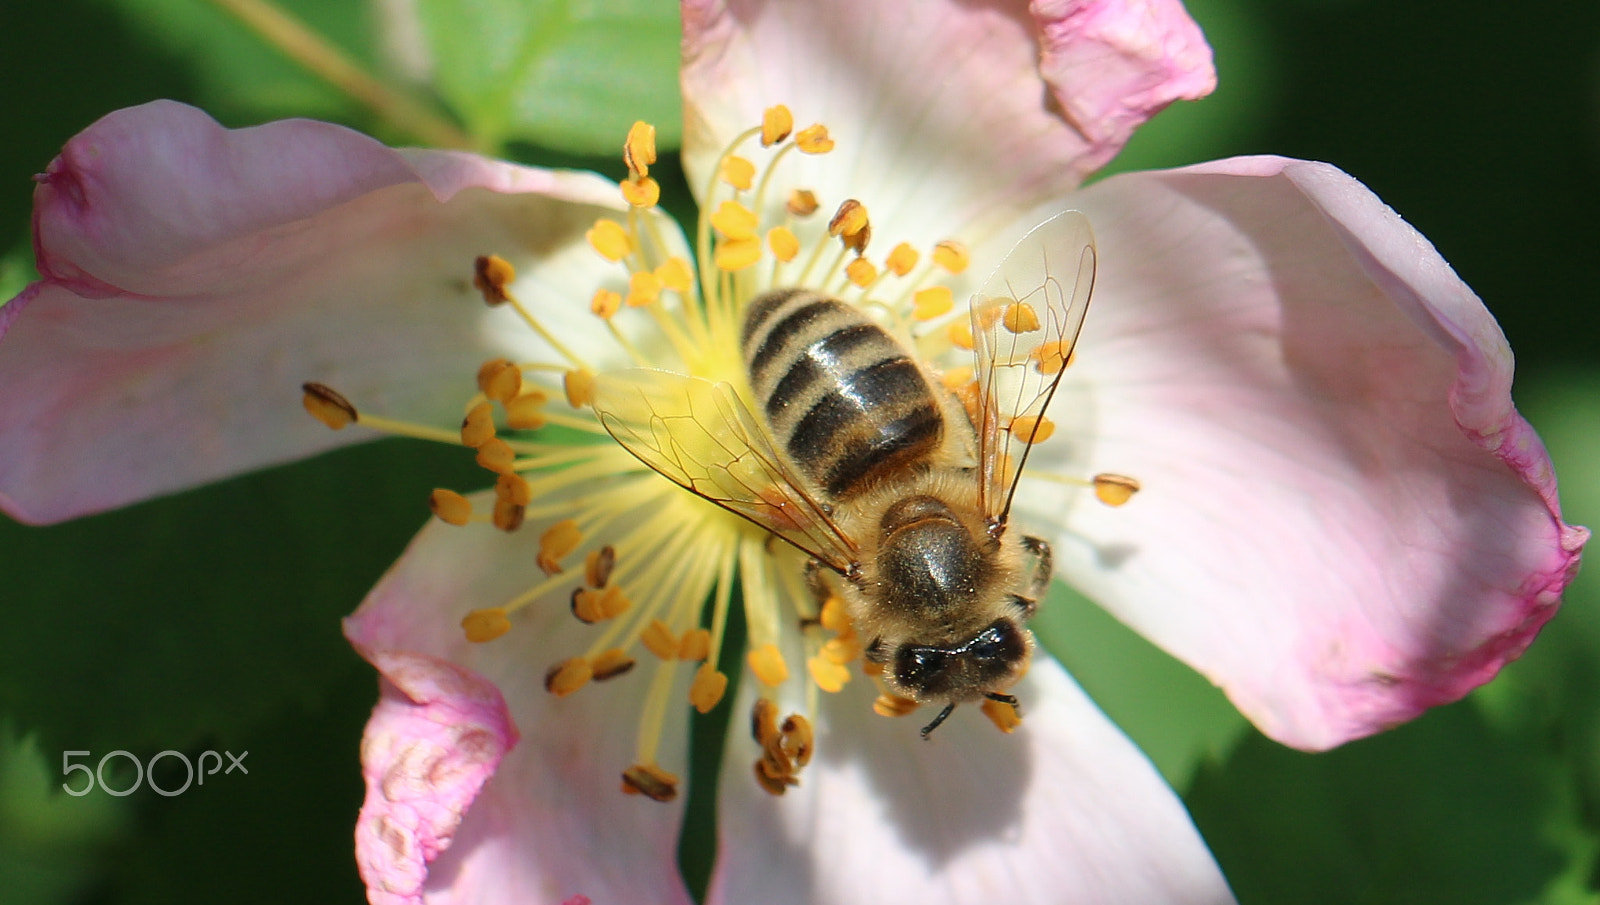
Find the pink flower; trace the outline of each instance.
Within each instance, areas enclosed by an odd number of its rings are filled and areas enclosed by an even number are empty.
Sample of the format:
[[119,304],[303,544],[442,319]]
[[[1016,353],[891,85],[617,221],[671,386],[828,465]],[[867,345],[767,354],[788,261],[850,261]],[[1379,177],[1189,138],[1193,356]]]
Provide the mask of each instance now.
[[[1353,179],[1324,164],[1250,157],[1081,184],[1155,110],[1212,88],[1209,49],[1176,2],[1037,2],[1029,14],[978,3],[684,4],[685,165],[706,218],[686,237],[649,202],[647,142],[633,143],[632,209],[608,180],[436,151],[392,150],[338,126],[294,120],[229,132],[192,108],[161,102],[111,114],[72,140],[41,180],[34,221],[40,280],[0,310],[0,506],[23,520],[60,520],[376,436],[364,427],[331,432],[307,418],[295,396],[303,380],[338,389],[367,427],[455,441],[472,375],[493,358],[519,365],[479,375],[510,460],[474,439],[500,488],[470,497],[477,520],[461,528],[433,519],[345,627],[385,683],[362,747],[368,797],[357,827],[358,862],[373,902],[559,901],[579,889],[599,902],[688,901],[674,864],[686,697],[708,707],[724,694],[714,660],[737,584],[751,640],[722,778],[714,902],[1231,902],[1231,895],[1175,796],[1048,655],[1016,686],[1027,718],[1007,736],[962,711],[927,744],[907,722],[877,717],[847,620],[812,610],[795,552],[661,479],[608,440],[586,405],[588,379],[642,362],[718,379],[730,373],[726,324],[716,320],[772,286],[799,282],[875,305],[943,367],[954,361],[942,292],[965,299],[1023,231],[1066,208],[1084,211],[1099,241],[1096,298],[1054,407],[1057,439],[1037,445],[1013,518],[1052,543],[1057,574],[1217,682],[1262,730],[1290,745],[1320,749],[1397,724],[1488,681],[1553,615],[1589,532],[1562,523],[1548,456],[1510,402],[1511,354],[1491,317],[1427,242]],[[869,274],[829,272],[828,214],[849,198],[870,212]],[[512,305],[486,306],[471,285],[473,258],[490,253],[516,265]],[[742,717],[763,700],[808,719],[769,736],[766,775]],[[763,143],[751,130],[778,103],[829,129]],[[1081,481],[1099,473],[1136,475],[1144,489],[1127,506],[1101,506]],[[825,206],[812,217],[784,213],[790,189],[809,189]],[[573,444],[507,430],[508,421],[564,427]],[[767,227],[791,228],[799,252],[789,264]],[[903,243],[919,257],[904,273],[886,251]]]

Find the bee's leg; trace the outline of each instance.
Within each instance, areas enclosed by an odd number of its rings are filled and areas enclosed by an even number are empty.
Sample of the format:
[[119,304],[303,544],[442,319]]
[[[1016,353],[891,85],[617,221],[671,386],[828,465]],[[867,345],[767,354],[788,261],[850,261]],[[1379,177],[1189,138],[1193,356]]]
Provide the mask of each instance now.
[[920,730],[921,737],[926,741],[932,732],[940,726],[950,715],[954,711],[955,703],[951,702],[946,705],[935,717],[932,721]]
[[1043,539],[1033,536],[1023,536],[1022,541],[1023,548],[1036,557],[1035,571],[1029,590],[1030,596],[1035,600],[1039,600],[1047,593],[1053,572],[1053,556],[1050,545]]

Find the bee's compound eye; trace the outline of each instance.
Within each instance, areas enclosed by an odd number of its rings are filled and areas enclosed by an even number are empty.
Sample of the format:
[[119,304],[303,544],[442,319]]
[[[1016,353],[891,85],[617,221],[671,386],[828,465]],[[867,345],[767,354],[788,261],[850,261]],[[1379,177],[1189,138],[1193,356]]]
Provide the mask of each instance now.
[[928,695],[938,695],[943,688],[952,660],[952,652],[940,648],[920,645],[903,645],[896,653],[894,659],[894,674],[897,681],[902,687]]

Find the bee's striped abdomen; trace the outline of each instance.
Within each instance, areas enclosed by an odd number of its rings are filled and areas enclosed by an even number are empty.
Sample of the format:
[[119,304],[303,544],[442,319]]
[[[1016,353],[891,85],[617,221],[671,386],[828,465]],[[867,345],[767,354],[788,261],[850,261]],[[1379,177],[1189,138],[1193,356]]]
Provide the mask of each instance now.
[[753,392],[763,407],[773,437],[814,484],[836,498],[849,497],[889,474],[936,451],[943,440],[942,410],[920,367],[891,335],[844,302],[807,290],[790,289],[771,292],[756,299],[746,313],[741,345]]

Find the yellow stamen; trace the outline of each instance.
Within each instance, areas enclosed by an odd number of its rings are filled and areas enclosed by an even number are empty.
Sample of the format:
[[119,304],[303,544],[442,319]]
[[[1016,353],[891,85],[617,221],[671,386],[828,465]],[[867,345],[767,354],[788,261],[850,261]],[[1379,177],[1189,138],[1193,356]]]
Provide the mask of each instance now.
[[838,208],[829,223],[828,231],[829,237],[843,237],[847,246],[854,248],[850,240],[870,229],[869,217],[865,206],[855,199],[846,199]]
[[510,297],[506,287],[515,279],[515,269],[508,261],[496,255],[488,255],[475,258],[474,275],[474,285],[482,294],[486,303],[491,306],[503,305]]
[[750,651],[747,656],[747,662],[751,671],[761,682],[769,687],[778,687],[788,679],[789,672],[783,657],[776,644],[769,643]]
[[589,664],[595,681],[602,681],[617,677],[631,670],[635,666],[635,661],[619,648],[611,648],[589,659]]
[[780,104],[766,109],[763,114],[761,132],[761,143],[763,147],[769,147],[787,138],[793,130],[793,117],[790,111],[785,105]]
[[964,365],[952,369],[944,374],[941,379],[941,383],[948,389],[955,390],[974,381],[974,370],[972,366]]
[[604,588],[609,582],[617,558],[613,546],[607,545],[596,550],[592,550],[586,555],[585,564],[585,575],[587,584],[594,588]]
[[623,150],[624,161],[630,171],[641,176],[648,176],[648,167],[657,161],[656,132],[654,125],[641,121],[636,121],[630,128],[626,138]]
[[1134,478],[1117,474],[1104,473],[1095,475],[1093,482],[1096,497],[1107,506],[1118,507],[1128,502],[1141,488],[1139,481]]
[[985,699],[979,707],[982,712],[1002,733],[1011,734],[1021,723],[1021,717],[1015,706],[1004,702]]
[[559,561],[578,547],[583,537],[575,520],[567,519],[553,525],[540,536],[540,548],[536,561],[547,575],[552,575],[562,571]]
[[882,717],[902,717],[915,711],[920,705],[915,701],[884,691],[875,700],[873,704],[873,711]]
[[652,271],[641,271],[631,275],[629,281],[629,291],[625,301],[629,307],[645,307],[656,302],[659,298],[661,287],[660,281]]
[[800,131],[795,138],[796,144],[802,152],[809,154],[822,154],[833,150],[834,144],[825,125],[815,124]]
[[653,800],[663,803],[673,801],[677,796],[678,777],[665,771],[654,764],[634,765],[622,773],[622,792],[632,795],[643,795]]
[[495,490],[497,497],[519,506],[527,506],[532,500],[532,488],[526,478],[516,474],[501,474],[497,480]]
[[525,516],[525,507],[502,498],[496,500],[492,515],[492,522],[496,528],[508,533],[517,530],[523,523]]
[[1053,435],[1055,428],[1054,422],[1047,417],[1042,416],[1018,416],[1012,419],[1008,429],[1014,438],[1030,444],[1043,442]]
[[958,348],[970,351],[974,349],[974,338],[970,323],[958,320],[950,324],[948,331],[951,344]]
[[476,404],[471,408],[463,419],[460,434],[462,444],[471,448],[478,449],[495,437],[495,427],[493,421],[493,411],[490,403],[484,401]]
[[794,762],[796,769],[807,766],[814,748],[814,732],[809,721],[799,714],[791,714],[783,723],[781,729],[783,750]]
[[431,491],[429,503],[431,511],[443,521],[451,525],[460,526],[467,524],[471,520],[472,510],[470,501],[464,496],[448,489],[439,488]]
[[731,155],[723,159],[719,175],[722,181],[739,190],[744,191],[751,189],[756,169],[754,164],[748,159],[735,155]]
[[862,647],[859,640],[853,633],[838,636],[825,642],[820,651],[820,656],[842,666],[862,655]]
[[694,661],[705,660],[709,656],[711,637],[709,631],[704,628],[694,628],[686,630],[680,639],[676,654],[678,659],[686,661]]
[[518,430],[537,430],[547,423],[543,408],[547,400],[546,394],[539,390],[530,390],[505,404],[507,427]]
[[587,407],[592,400],[595,377],[594,373],[586,369],[577,369],[565,372],[563,380],[564,391],[569,404],[574,408],[580,408]]
[[819,616],[819,620],[823,628],[839,633],[851,630],[851,623],[842,599],[836,596],[830,596],[825,600]]
[[760,259],[762,248],[759,238],[729,240],[718,243],[714,256],[715,265],[719,270],[730,273],[750,267]]
[[713,709],[722,699],[728,684],[728,677],[715,669],[711,663],[703,663],[697,670],[689,691],[689,700],[699,713],[704,714]]
[[796,257],[800,248],[799,240],[793,232],[786,227],[778,226],[770,230],[767,235],[767,242],[775,257],[781,262],[788,263]]
[[954,302],[951,290],[947,286],[937,285],[920,290],[913,295],[913,318],[918,321],[928,321],[943,316],[953,309]]
[[621,261],[633,251],[633,241],[623,226],[614,220],[601,218],[586,233],[586,238],[595,251],[608,260],[615,262]]
[[886,260],[886,268],[897,276],[905,276],[915,267],[920,258],[920,254],[909,244],[902,242],[892,249]]
[[725,237],[735,240],[755,238],[759,219],[755,213],[740,203],[730,200],[722,202],[709,218],[711,225]]
[[308,413],[333,430],[339,430],[357,421],[358,413],[354,406],[334,390],[318,383],[306,383],[302,385],[303,395],[303,405]]
[[545,687],[548,692],[558,697],[564,697],[573,693],[589,682],[593,677],[593,671],[587,659],[582,657],[575,657],[561,662],[548,670],[545,679]]
[[495,608],[474,610],[462,619],[460,624],[468,641],[474,643],[485,643],[496,639],[506,634],[512,628],[504,608]]
[[515,459],[515,454],[511,447],[504,441],[498,438],[491,438],[479,446],[475,461],[479,466],[496,473],[508,473],[514,471]]
[[477,374],[477,383],[480,390],[491,400],[505,403],[514,398],[520,393],[522,385],[522,376],[520,368],[508,359],[500,358],[487,361],[481,366]]
[[669,626],[665,623],[658,619],[653,619],[640,635],[640,642],[652,653],[663,660],[671,660],[676,658],[678,651],[677,639]]
[[834,693],[840,692],[850,677],[849,670],[844,666],[821,655],[807,659],[808,670],[814,683],[825,692]]
[[654,271],[655,275],[662,287],[680,293],[688,292],[693,286],[693,274],[687,261],[680,256],[671,256]]
[[1005,307],[1002,322],[1007,331],[1018,334],[1036,331],[1041,327],[1038,317],[1032,306],[1025,302],[1015,302]]
[[811,190],[803,189],[794,189],[789,193],[786,203],[786,210],[795,217],[803,218],[808,217],[816,212],[820,205],[816,196]]
[[932,254],[934,262],[949,273],[953,274],[959,274],[965,271],[970,263],[970,254],[965,244],[952,240],[946,240],[937,244]]
[[876,266],[864,258],[855,258],[846,268],[846,277],[853,284],[861,288],[865,288],[869,286],[876,280],[878,273]]
[[1036,362],[1036,368],[1041,374],[1050,375],[1058,373],[1070,364],[1072,351],[1070,345],[1067,341],[1051,341],[1042,343],[1031,352],[1029,357]]
[[754,766],[758,784],[762,789],[775,796],[784,795],[788,786],[798,785],[798,781],[790,774],[765,759],[758,759]]
[[652,178],[646,177],[624,180],[620,185],[621,194],[630,205],[636,208],[652,208],[659,202],[661,192],[659,184]]

